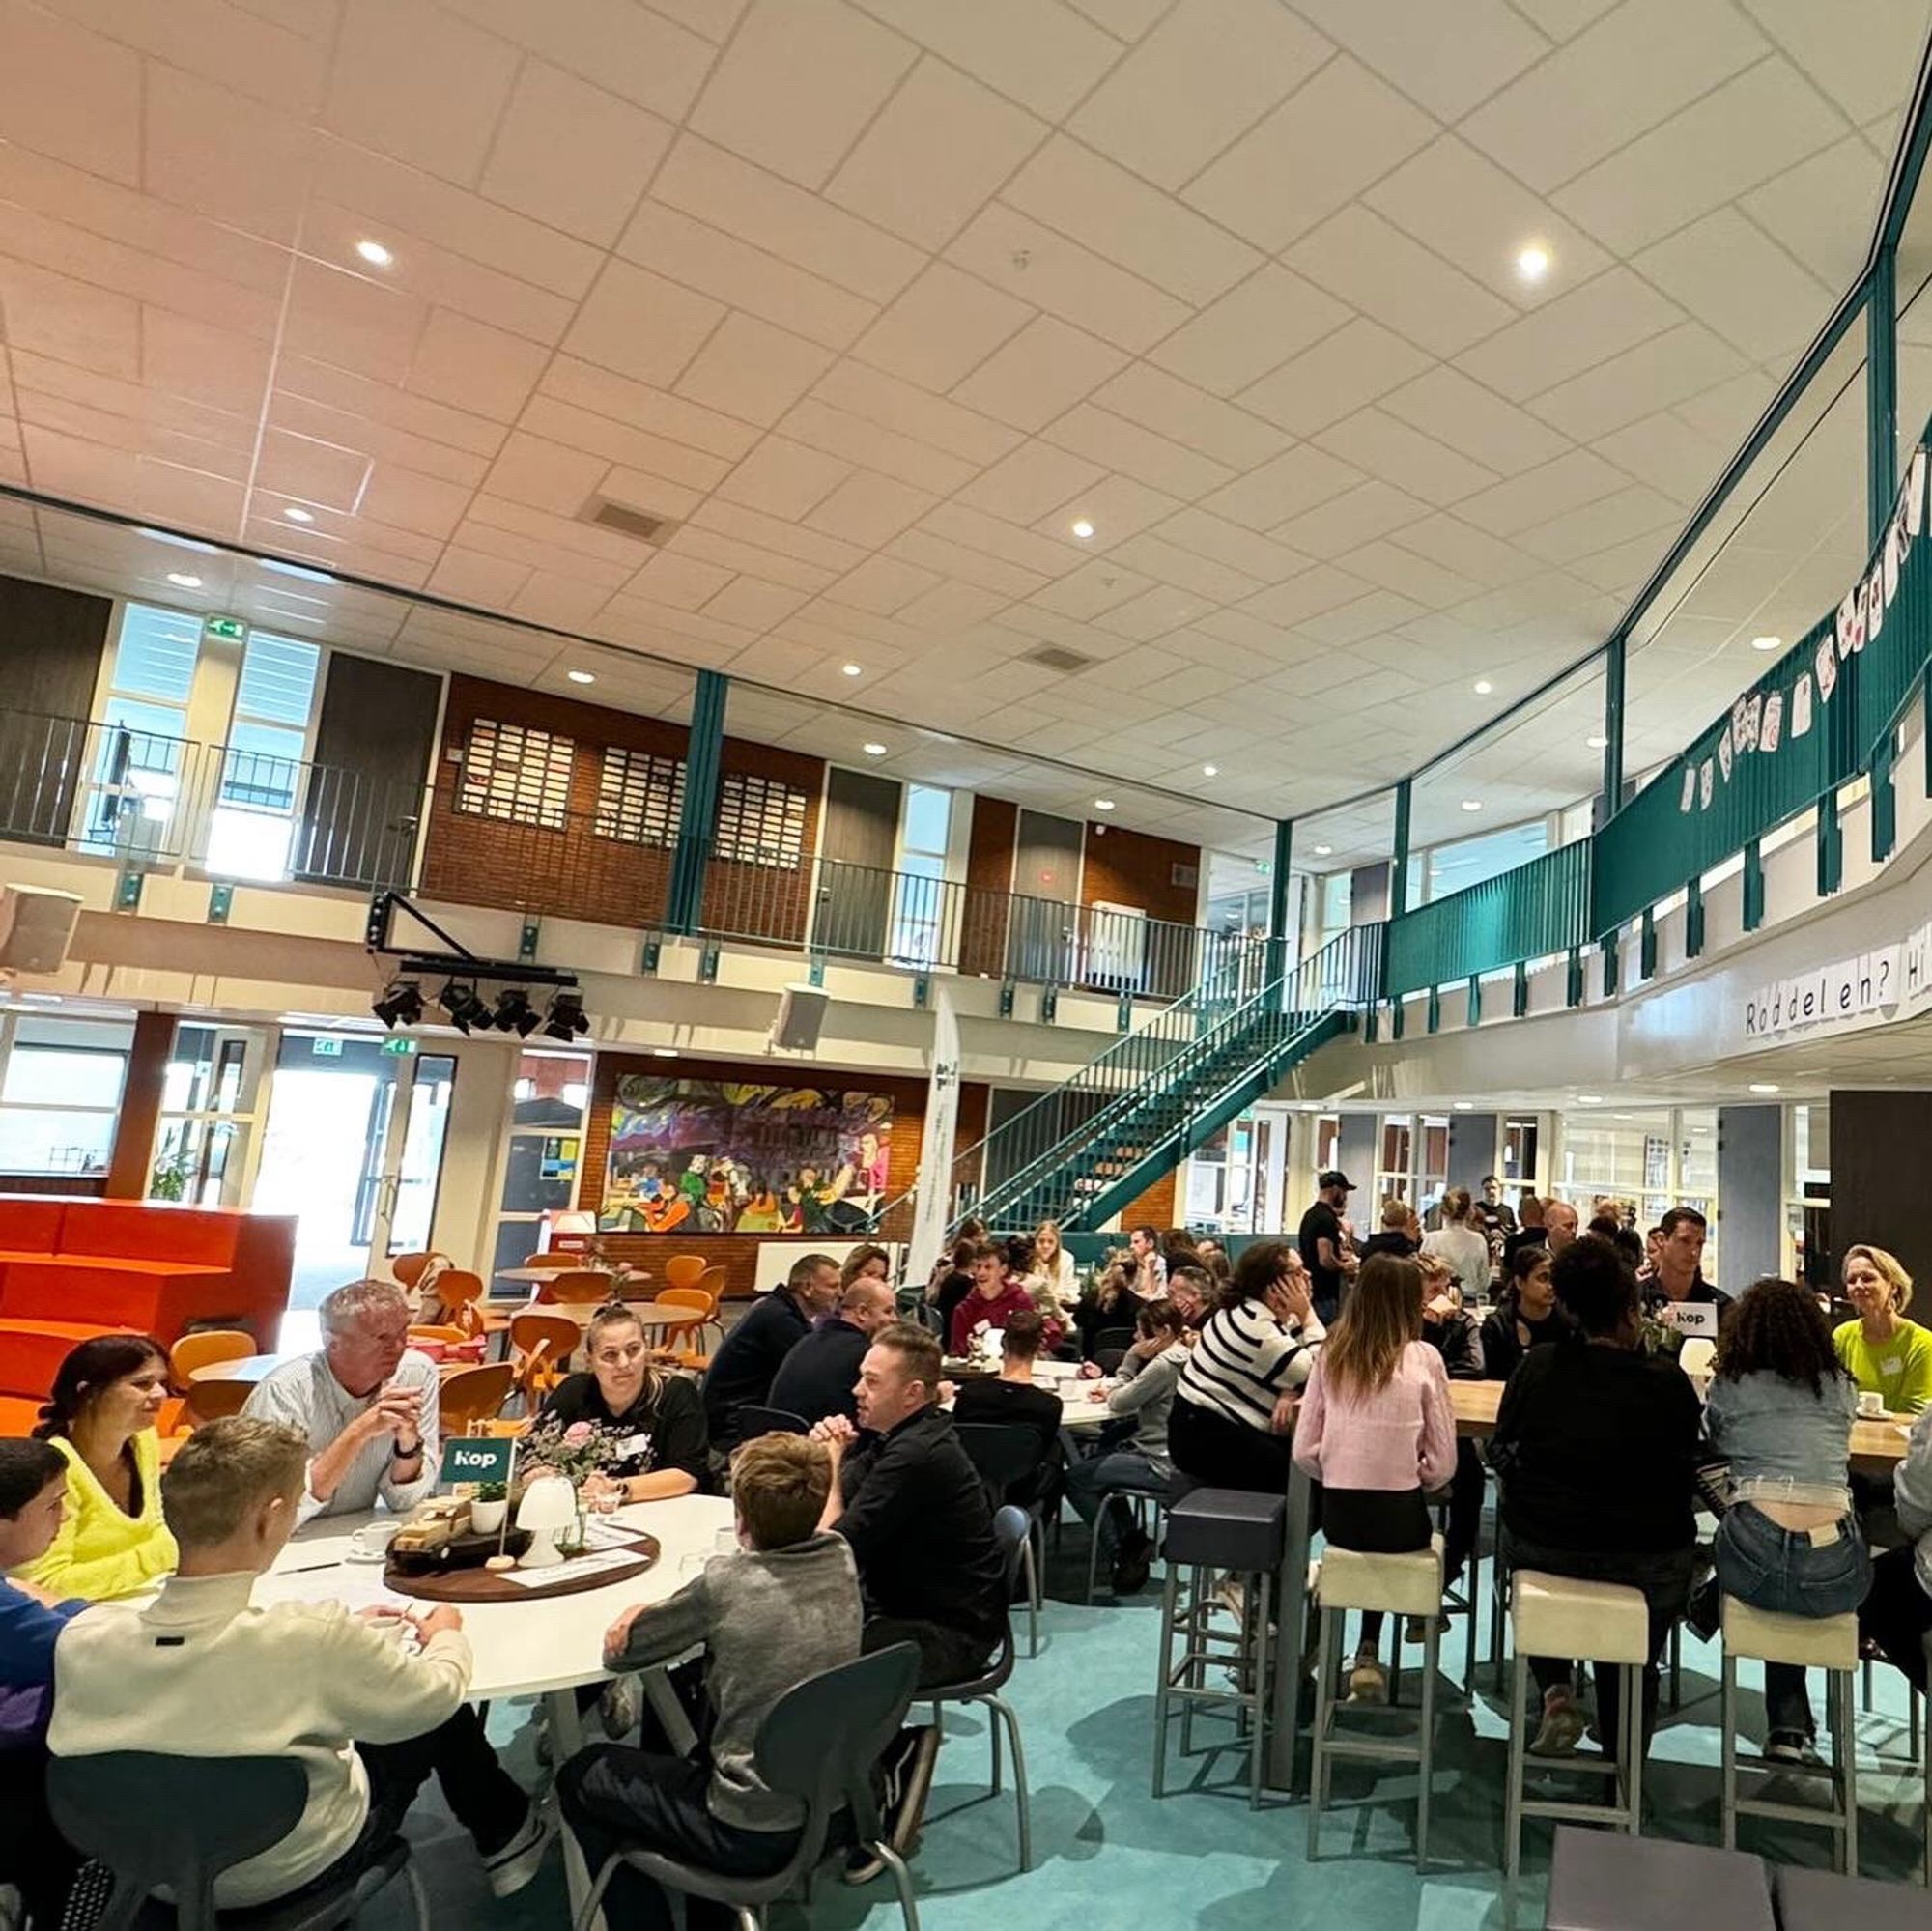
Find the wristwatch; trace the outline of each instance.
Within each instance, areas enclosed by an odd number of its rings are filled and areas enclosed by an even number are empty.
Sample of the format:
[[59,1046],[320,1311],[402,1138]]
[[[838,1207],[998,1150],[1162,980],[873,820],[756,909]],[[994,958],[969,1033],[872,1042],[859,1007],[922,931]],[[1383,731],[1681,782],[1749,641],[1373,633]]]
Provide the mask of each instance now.
[[392,1461],[403,1462],[418,1459],[424,1450],[420,1438],[413,1444],[406,1448],[399,1439],[394,1442],[392,1449]]

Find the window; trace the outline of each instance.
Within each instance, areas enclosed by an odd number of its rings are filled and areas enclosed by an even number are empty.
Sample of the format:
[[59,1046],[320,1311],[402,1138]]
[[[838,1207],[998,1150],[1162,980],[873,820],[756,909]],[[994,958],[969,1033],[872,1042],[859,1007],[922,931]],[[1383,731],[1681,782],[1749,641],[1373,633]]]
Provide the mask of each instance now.
[[282,879],[288,875],[291,838],[301,795],[308,732],[322,658],[319,645],[251,631],[246,641],[227,745],[222,749],[220,783],[209,829],[207,862],[210,871],[241,878]]
[[532,728],[479,719],[471,722],[457,789],[456,808],[459,811],[556,830],[564,829],[568,820],[575,752],[573,741]]
[[[1549,847],[1548,819],[1538,819],[1434,847],[1426,854],[1427,896],[1431,902],[1517,867],[1545,853]],[[1412,863],[1409,868],[1411,910],[1416,902],[1416,887],[1424,867]]]
[[0,1172],[39,1175],[99,1175],[108,1168],[132,1036],[132,1021],[51,1018],[33,1014],[0,1016]]
[[682,809],[685,770],[683,760],[611,746],[603,751],[594,831],[596,836],[648,846],[668,847],[675,841]]
[[895,964],[928,967],[939,960],[947,903],[946,867],[951,827],[952,795],[949,789],[909,783],[904,794],[898,873],[895,881],[890,957]]
[[130,604],[125,607],[107,691],[102,703],[84,810],[85,842],[91,849],[164,851],[177,817],[184,774],[188,701],[202,635],[198,618],[155,607]]
[[544,1215],[570,1209],[575,1197],[591,1090],[592,1061],[589,1056],[536,1051],[527,1047],[520,1054],[512,1089],[512,1109],[506,1142],[493,1255],[495,1268],[519,1267],[543,1244]]
[[743,773],[726,773],[722,780],[714,853],[721,859],[740,864],[796,870],[804,860],[807,794],[780,781]]

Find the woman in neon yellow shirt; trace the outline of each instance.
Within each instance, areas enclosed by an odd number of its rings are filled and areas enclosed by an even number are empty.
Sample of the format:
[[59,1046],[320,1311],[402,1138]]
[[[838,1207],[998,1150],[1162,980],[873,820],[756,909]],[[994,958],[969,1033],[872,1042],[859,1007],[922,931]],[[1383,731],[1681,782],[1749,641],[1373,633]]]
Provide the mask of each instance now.
[[1861,1243],[1847,1250],[1843,1265],[1844,1291],[1860,1316],[1833,1331],[1835,1355],[1862,1392],[1878,1392],[1889,1414],[1916,1415],[1932,1404],[1932,1332],[1902,1316],[1912,1294],[1913,1280],[1890,1252]]
[[108,1334],[80,1343],[63,1361],[35,1434],[51,1442],[67,1461],[69,1469],[62,1527],[48,1552],[22,1572],[23,1578],[66,1599],[104,1600],[136,1592],[177,1566],[178,1548],[161,1517],[158,1445],[155,1423],[168,1392],[168,1362],[160,1344],[142,1334]]

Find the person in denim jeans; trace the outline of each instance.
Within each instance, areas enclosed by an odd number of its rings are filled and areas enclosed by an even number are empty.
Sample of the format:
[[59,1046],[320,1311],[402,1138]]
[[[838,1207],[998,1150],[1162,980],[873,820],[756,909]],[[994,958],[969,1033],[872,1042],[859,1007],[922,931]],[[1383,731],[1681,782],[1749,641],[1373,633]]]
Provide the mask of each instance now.
[[[1717,1578],[1723,1593],[1766,1612],[1806,1617],[1838,1616],[1860,1607],[1871,1583],[1872,1564],[1849,1493],[1849,1455],[1858,1388],[1837,1358],[1831,1332],[1811,1292],[1786,1280],[1766,1277],[1744,1293],[1722,1328],[1706,1414],[1709,1440],[1729,1462],[1733,1502],[1720,1519],[1715,1545]],[[1791,1764],[1817,1763],[1804,1669],[1796,1664],[1766,1664],[1767,1759]]]

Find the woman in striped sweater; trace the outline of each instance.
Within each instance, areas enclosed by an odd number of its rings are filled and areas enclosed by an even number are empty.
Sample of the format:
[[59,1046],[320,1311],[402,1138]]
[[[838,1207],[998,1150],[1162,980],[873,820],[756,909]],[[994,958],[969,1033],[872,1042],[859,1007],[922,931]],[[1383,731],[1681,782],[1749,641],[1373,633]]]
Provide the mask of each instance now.
[[1288,1482],[1294,1397],[1307,1380],[1323,1329],[1311,1305],[1308,1275],[1294,1245],[1270,1240],[1248,1247],[1240,1256],[1221,1306],[1208,1321],[1182,1369],[1169,1424],[1170,1454],[1177,1469],[1200,1484],[1280,1494]]

